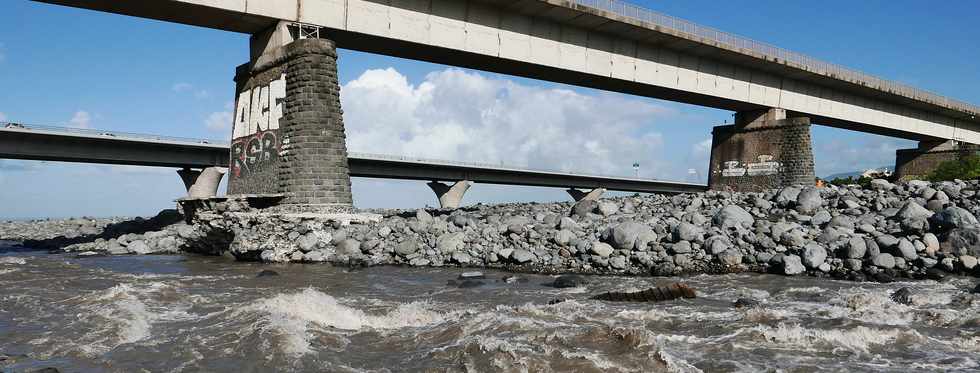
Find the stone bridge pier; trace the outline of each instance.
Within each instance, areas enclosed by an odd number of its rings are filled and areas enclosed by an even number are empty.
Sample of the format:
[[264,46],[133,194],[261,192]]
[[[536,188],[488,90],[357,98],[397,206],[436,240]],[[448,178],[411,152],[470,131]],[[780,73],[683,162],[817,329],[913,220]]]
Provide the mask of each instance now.
[[980,154],[980,146],[966,143],[962,143],[952,140],[935,140],[931,141],[919,141],[917,148],[913,149],[900,149],[896,151],[895,177],[901,180],[921,179],[926,177],[945,161],[959,160],[967,156]]
[[709,168],[708,185],[711,190],[756,191],[793,185],[813,185],[815,180],[809,118],[801,117],[787,118],[787,110],[773,108],[764,110],[740,112],[735,114],[735,124],[714,127],[712,134],[712,144]]
[[290,212],[348,212],[353,209],[342,109],[340,105],[336,47],[332,40],[322,37],[301,39],[290,24],[281,22],[274,27],[251,38],[251,61],[237,68],[235,79],[237,95],[230,153],[228,195],[259,195],[282,196],[281,209]]

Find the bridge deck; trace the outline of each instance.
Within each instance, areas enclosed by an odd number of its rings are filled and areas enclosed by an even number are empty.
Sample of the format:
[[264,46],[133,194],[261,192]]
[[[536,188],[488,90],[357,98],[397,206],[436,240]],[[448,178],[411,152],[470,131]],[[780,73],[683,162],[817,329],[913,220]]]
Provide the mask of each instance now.
[[[227,142],[93,130],[40,126],[26,126],[0,123],[0,158],[106,164],[199,168],[215,166],[228,167],[229,147]],[[351,152],[348,159],[351,176],[358,177],[437,181],[451,181],[468,180],[479,183],[572,188],[605,188],[609,190],[654,193],[691,193],[707,190],[707,185],[624,177],[580,174],[557,171],[520,169],[486,164],[459,162],[411,157],[358,153]]]

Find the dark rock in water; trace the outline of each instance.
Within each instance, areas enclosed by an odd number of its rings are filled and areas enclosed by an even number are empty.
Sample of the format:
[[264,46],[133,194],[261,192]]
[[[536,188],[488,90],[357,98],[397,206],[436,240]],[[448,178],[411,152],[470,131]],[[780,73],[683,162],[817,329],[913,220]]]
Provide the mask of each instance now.
[[481,286],[485,285],[484,284],[484,282],[478,280],[468,279],[467,279],[458,284],[458,288],[473,288]]
[[552,286],[556,288],[567,288],[583,286],[587,284],[588,282],[584,277],[576,275],[561,275],[554,280]]
[[867,277],[865,274],[858,272],[852,272],[854,271],[850,272],[848,276],[848,280],[858,282],[863,282],[867,281]]
[[761,305],[761,302],[757,300],[748,298],[739,298],[733,303],[733,307],[738,308],[756,307]]
[[907,287],[903,287],[890,295],[890,297],[894,302],[907,305],[911,305],[911,300],[912,292]]
[[568,299],[561,298],[557,298],[555,299],[549,300],[547,304],[552,305],[564,302]]
[[477,272],[465,272],[459,275],[460,280],[461,279],[484,279],[485,275],[481,272],[475,271]]
[[258,273],[256,277],[262,277],[279,276],[279,273],[275,271],[271,270],[263,270]]
[[894,282],[894,277],[886,273],[882,272],[878,272],[873,275],[872,276],[873,281],[880,283],[889,283]]
[[674,283],[667,286],[656,287],[637,292],[631,292],[627,293],[621,292],[610,292],[602,293],[592,297],[591,299],[609,301],[642,302],[651,302],[666,301],[681,298],[696,298],[696,293],[693,289],[686,285],[678,283]]
[[976,284],[978,285],[972,290],[972,293],[976,294],[980,294],[980,284]]
[[28,371],[31,373],[60,373],[60,370],[56,368],[50,367],[45,367],[47,368],[43,368],[36,370]]
[[946,277],[946,273],[942,270],[934,267],[935,268],[929,268],[925,273],[925,277],[928,279],[939,281]]

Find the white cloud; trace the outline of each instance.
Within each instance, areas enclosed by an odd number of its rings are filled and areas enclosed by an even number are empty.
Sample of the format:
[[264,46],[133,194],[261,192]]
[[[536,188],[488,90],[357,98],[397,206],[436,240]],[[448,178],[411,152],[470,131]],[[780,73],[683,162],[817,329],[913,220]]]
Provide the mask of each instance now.
[[654,155],[663,145],[663,136],[651,128],[658,118],[669,113],[667,109],[651,103],[614,94],[586,95],[569,90],[530,86],[457,69],[449,69],[429,74],[419,85],[413,85],[395,69],[369,70],[342,87],[342,101],[350,151],[418,156],[450,160],[472,161],[535,168],[599,174],[633,175],[632,162],[643,164],[643,177],[656,177],[666,169],[666,162]]
[[234,115],[229,111],[223,111],[221,112],[212,112],[205,121],[205,125],[208,130],[219,132],[230,132]]
[[172,90],[175,92],[179,93],[188,91],[192,89],[193,89],[193,85],[189,83],[183,82],[179,82],[174,84],[173,83]]
[[73,116],[69,122],[69,127],[76,128],[86,129],[90,128],[91,120],[91,115],[86,111],[76,111]]

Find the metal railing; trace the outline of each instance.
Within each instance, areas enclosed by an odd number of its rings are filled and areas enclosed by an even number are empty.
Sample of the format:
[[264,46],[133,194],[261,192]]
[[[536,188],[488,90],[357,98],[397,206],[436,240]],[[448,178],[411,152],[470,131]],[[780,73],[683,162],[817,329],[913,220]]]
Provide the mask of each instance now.
[[570,0],[581,6],[608,12],[638,21],[645,22],[680,33],[691,39],[703,38],[736,52],[744,54],[748,51],[763,55],[767,59],[790,62],[801,66],[804,70],[888,92],[917,100],[931,103],[973,114],[980,114],[980,107],[966,102],[946,97],[927,90],[888,80],[832,63],[826,62],[803,54],[791,51],[762,42],[729,33],[661,13],[619,0]]
[[229,146],[229,141],[168,136],[154,135],[135,133],[84,128],[65,127],[8,122],[0,122],[0,129],[15,130],[21,129],[26,130],[85,135],[90,136],[98,136],[123,139],[142,140],[163,141],[180,143],[201,144],[220,145]]
[[[628,177],[628,176],[605,174],[590,174],[573,172],[557,169],[538,168],[530,169],[512,165],[475,162],[457,161],[411,156],[392,155],[360,152],[348,152],[348,158],[355,158],[377,160],[387,160],[405,162],[468,167],[514,171],[550,173],[577,176],[611,178],[626,180],[659,181],[679,184],[702,185],[693,183],[672,182],[664,180]],[[98,136],[122,140],[140,140],[163,141],[175,143],[198,144],[204,144],[220,146],[229,146],[230,141],[154,135],[113,131],[41,125],[24,124],[9,122],[0,122],[0,130],[42,131],[52,133],[77,134],[92,136]]]

